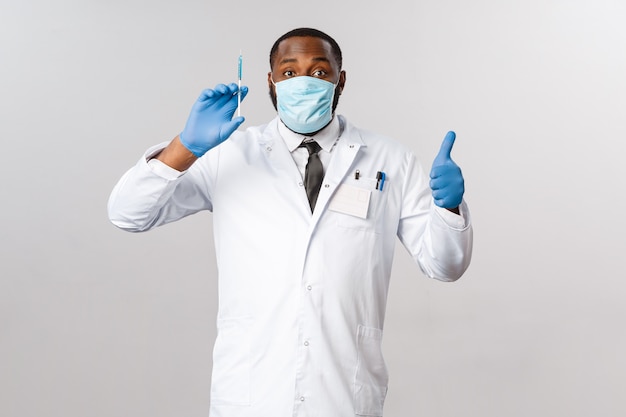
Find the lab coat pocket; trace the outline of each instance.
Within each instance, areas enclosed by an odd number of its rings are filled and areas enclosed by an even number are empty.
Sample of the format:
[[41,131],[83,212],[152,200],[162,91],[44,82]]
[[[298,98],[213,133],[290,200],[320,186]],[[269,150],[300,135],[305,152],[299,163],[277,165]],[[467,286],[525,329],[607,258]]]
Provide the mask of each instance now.
[[[358,180],[352,179],[345,180],[341,185],[342,189],[337,192],[330,201],[329,210],[335,212],[335,222],[338,227],[376,233],[382,233],[383,225],[381,218],[384,212],[387,193],[386,189],[382,190],[377,189],[377,180],[373,178],[366,178],[362,177]],[[342,204],[337,204],[337,201],[342,198]],[[345,189],[349,190],[348,194],[345,192],[339,193]],[[361,214],[357,213],[361,210]]]
[[250,385],[251,379],[251,342],[250,329],[252,321],[250,317],[218,319],[217,326],[218,333],[213,354],[213,370],[211,392],[211,402],[215,405],[236,405],[245,406],[250,405],[251,399]]
[[359,325],[357,333],[357,342],[358,356],[354,390],[355,415],[364,416],[383,416],[383,408],[388,386],[388,371],[382,355],[382,330]]

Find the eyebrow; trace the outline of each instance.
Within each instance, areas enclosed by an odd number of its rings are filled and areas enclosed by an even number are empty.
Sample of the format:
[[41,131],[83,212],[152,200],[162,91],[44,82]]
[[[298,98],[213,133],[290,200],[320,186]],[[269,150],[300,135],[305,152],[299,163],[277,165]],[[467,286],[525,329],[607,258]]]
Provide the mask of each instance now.
[[[330,61],[328,58],[324,57],[314,57],[316,58],[312,58],[311,61],[320,62],[326,62],[330,63]],[[296,62],[298,62],[299,61],[295,58],[286,58],[282,60],[281,59],[280,64],[282,64]]]

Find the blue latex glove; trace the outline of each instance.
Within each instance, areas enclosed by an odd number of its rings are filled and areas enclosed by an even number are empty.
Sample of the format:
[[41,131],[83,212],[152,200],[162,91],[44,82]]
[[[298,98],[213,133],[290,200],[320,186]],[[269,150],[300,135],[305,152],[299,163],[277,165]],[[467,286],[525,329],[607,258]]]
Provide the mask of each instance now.
[[444,139],[439,152],[434,160],[430,174],[430,186],[435,204],[440,207],[450,209],[456,208],[461,204],[464,192],[464,180],[459,166],[451,159],[450,155],[456,136],[454,132],[449,131]]
[[[246,120],[241,116],[233,118],[234,113],[237,108],[237,102],[238,84],[232,83],[228,85],[219,84],[213,89],[204,89],[193,106],[183,131],[179,136],[182,144],[197,157],[201,157],[206,152],[224,141]],[[249,91],[246,86],[241,86],[241,99],[243,100]]]

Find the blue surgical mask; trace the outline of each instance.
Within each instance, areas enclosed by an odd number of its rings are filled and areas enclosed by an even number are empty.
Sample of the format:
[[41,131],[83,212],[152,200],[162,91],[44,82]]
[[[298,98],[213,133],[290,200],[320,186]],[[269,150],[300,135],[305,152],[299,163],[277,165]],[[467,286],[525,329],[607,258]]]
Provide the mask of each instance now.
[[332,106],[336,84],[318,78],[307,76],[297,76],[274,84],[276,92],[278,114],[285,125],[294,132],[305,134],[316,132],[326,126],[332,120]]

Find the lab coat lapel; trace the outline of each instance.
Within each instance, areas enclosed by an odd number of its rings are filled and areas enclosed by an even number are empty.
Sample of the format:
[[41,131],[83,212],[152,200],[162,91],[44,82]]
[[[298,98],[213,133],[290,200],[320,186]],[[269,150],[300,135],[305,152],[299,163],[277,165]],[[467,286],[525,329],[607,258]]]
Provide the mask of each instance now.
[[[280,134],[278,130],[279,119],[275,118],[265,129],[257,144],[260,146],[260,152],[264,154],[268,163],[271,167],[275,174],[277,181],[288,179],[292,180],[294,184],[302,182],[301,175],[296,165],[290,152]],[[297,201],[293,201],[293,206],[298,207],[300,214],[306,217],[310,216],[310,209],[308,200],[303,187],[296,197]]]
[[361,147],[365,146],[358,132],[354,131],[350,125],[347,123],[333,151],[336,154],[332,157],[323,182],[316,204],[313,214],[311,230],[314,229],[323,213],[326,211],[328,203],[335,191],[351,168],[358,154]]

